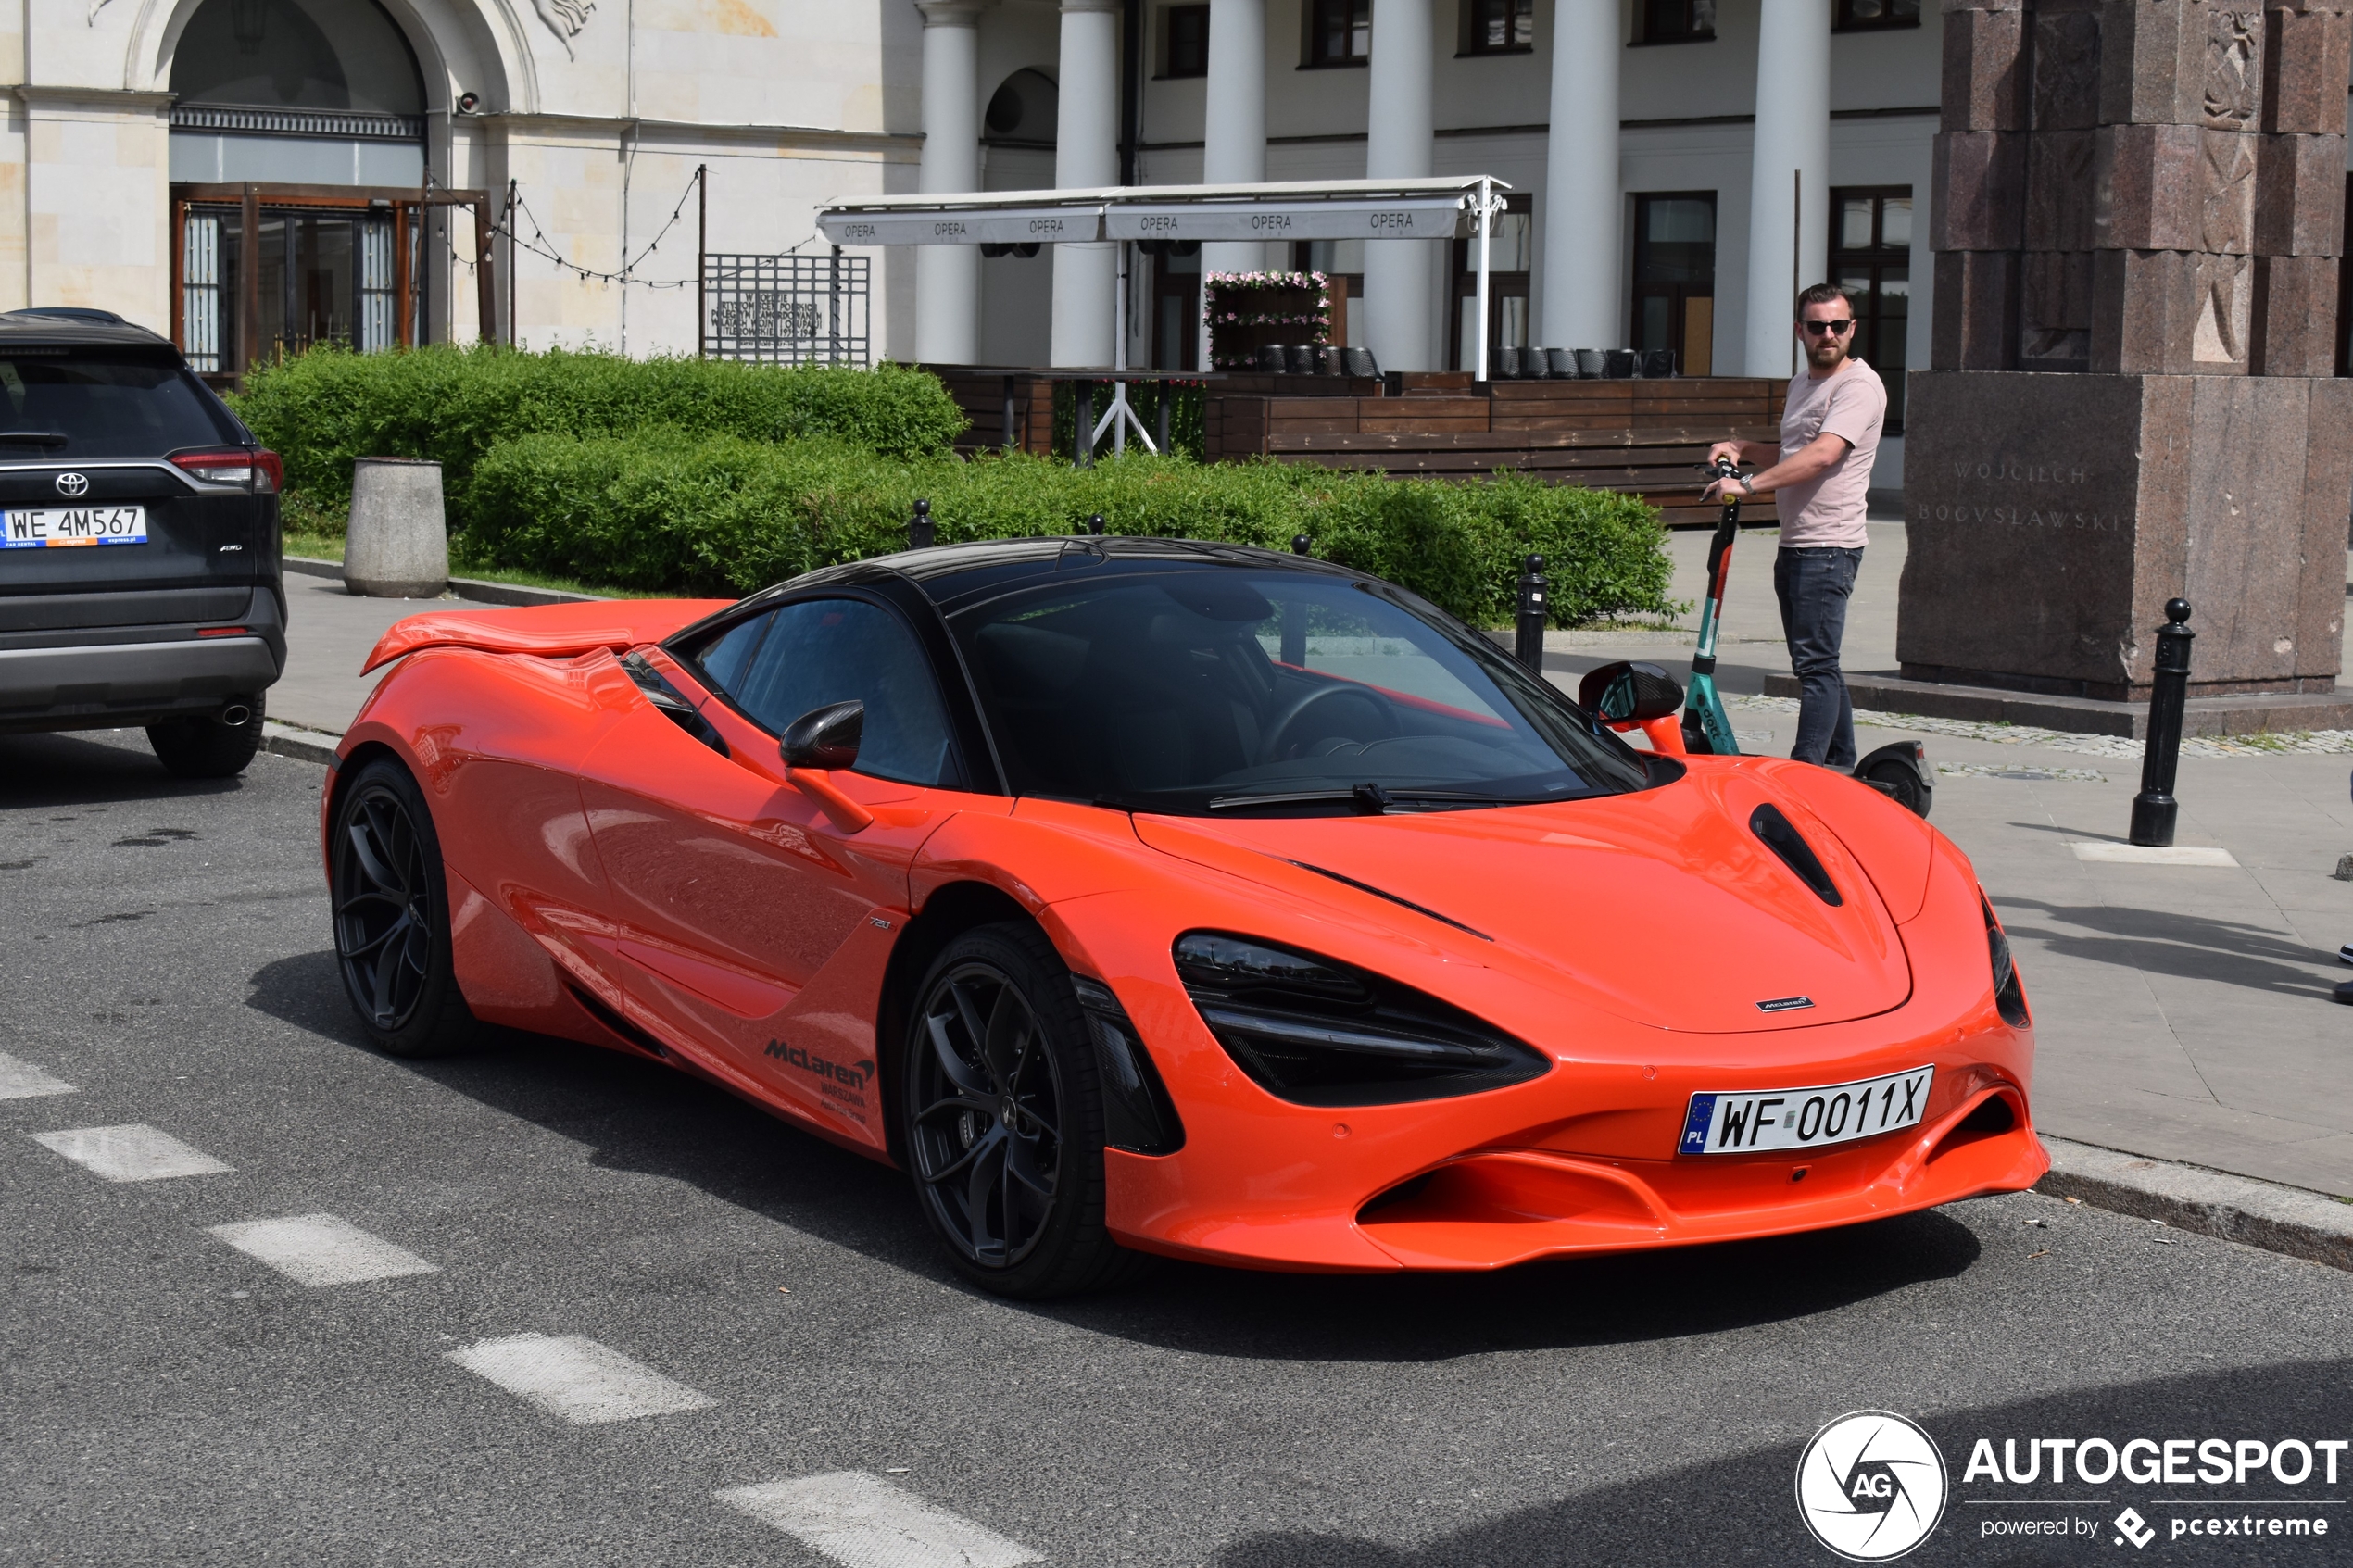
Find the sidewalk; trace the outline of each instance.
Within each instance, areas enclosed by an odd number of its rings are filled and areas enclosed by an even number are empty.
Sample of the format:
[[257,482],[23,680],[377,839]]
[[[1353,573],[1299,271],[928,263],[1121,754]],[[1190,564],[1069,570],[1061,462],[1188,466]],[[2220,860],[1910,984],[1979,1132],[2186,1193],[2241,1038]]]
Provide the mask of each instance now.
[[[2084,860],[2071,844],[2123,844],[2140,770],[2136,742],[1873,715],[1856,733],[1861,751],[1909,734],[1921,738],[1939,771],[1931,821],[1969,854],[2012,941],[2036,1017],[2040,1052],[2033,1103],[2039,1129],[2057,1137],[2353,1198],[2353,1011],[2329,1000],[2334,983],[2353,976],[2333,955],[2353,934],[2353,885],[2331,878],[2340,855],[2353,851],[2353,734],[2317,736],[2318,753],[2267,751],[2245,744],[2187,743],[2180,764],[2178,845],[2222,847],[2236,864],[2177,865]],[[1764,673],[1789,671],[1770,583],[1775,536],[1745,533],[1735,548],[1718,673],[1743,747],[1786,756],[1794,737],[1795,702],[1759,697]],[[1844,663],[1851,669],[1892,668],[1904,527],[1875,521],[1848,621]],[[1680,677],[1688,670],[1690,637],[1555,632],[1547,637],[1547,671],[1567,685],[1592,666],[1617,658],[1653,659]],[[1674,534],[1675,597],[1696,599],[1703,588],[1706,533]]]
[[[2194,866],[2085,860],[2072,846],[2121,844],[2139,775],[2134,743],[1967,723],[1872,716],[1857,732],[1862,750],[1910,734],[1924,739],[1939,772],[1932,821],[1967,850],[2009,932],[2036,1015],[2041,1052],[2033,1098],[2039,1129],[2055,1137],[2353,1198],[2353,1011],[2330,1002],[2338,943],[2353,938],[2353,884],[2331,879],[2339,855],[2353,851],[2352,754],[2267,752],[2246,745],[2185,745],[2179,780],[2180,845],[2222,847],[2235,863]],[[374,683],[356,671],[385,627],[432,602],[357,599],[335,580],[290,574],[290,667],[269,700],[273,720],[340,733]],[[1744,533],[1736,548],[1719,671],[1743,746],[1785,756],[1793,738],[1795,703],[1759,696],[1766,672],[1788,671],[1770,582],[1774,535]],[[1847,664],[1858,669],[1892,667],[1903,526],[1876,521],[1848,622]],[[1681,677],[1691,655],[1688,632],[1550,633],[1547,671],[1570,688],[1585,670],[1617,658],[1651,659]],[[1676,597],[1697,598],[1707,534],[1675,534]],[[2353,754],[2353,735],[2310,743]]]

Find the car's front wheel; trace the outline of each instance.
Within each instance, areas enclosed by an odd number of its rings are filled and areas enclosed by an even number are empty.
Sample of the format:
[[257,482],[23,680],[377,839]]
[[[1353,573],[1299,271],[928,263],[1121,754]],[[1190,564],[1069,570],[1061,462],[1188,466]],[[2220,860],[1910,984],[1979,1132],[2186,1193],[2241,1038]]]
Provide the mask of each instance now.
[[479,1029],[455,979],[447,890],[437,837],[422,793],[405,768],[387,757],[363,764],[337,803],[330,845],[330,885],[336,951],[347,995],[372,1043],[389,1054],[409,1059],[447,1055],[471,1047]]
[[241,773],[257,755],[263,739],[264,716],[262,699],[255,697],[245,718],[233,724],[213,716],[162,721],[145,727],[153,751],[166,771],[176,777],[195,779],[228,778]]
[[925,1213],[964,1277],[994,1294],[1035,1299],[1094,1291],[1123,1281],[1145,1261],[1114,1242],[1104,1224],[1103,1123],[1096,1071],[1067,969],[1036,927],[1009,922],[977,928],[955,939],[939,954],[922,984],[904,1057],[902,1123],[909,1160]]

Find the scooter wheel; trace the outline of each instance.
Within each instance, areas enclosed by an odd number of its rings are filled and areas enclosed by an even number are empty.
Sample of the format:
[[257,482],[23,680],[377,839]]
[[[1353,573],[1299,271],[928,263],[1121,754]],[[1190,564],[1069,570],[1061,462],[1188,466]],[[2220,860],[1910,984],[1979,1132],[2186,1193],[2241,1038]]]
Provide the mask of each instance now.
[[1889,797],[1916,816],[1927,818],[1932,800],[1932,790],[1917,767],[1908,761],[1892,759],[1879,763],[1858,775],[1863,781]]

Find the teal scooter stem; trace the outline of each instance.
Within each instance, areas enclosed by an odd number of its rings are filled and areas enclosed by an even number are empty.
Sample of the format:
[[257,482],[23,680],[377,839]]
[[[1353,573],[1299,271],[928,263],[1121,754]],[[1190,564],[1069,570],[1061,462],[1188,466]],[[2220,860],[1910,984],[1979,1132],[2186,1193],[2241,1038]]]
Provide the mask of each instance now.
[[[1739,529],[1740,500],[1727,488],[1718,524],[1710,546],[1707,563],[1708,582],[1682,719],[1683,740],[1687,752],[1705,755],[1738,756],[1740,749],[1715,684],[1717,648],[1732,548]],[[1714,477],[1728,480],[1739,476],[1739,468],[1730,458],[1723,458],[1709,471]]]

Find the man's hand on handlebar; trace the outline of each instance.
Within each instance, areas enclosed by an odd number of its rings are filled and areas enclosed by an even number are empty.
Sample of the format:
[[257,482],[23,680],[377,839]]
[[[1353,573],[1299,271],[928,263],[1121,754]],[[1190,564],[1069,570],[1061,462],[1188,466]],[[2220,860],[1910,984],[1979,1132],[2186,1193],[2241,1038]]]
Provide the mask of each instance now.
[[1726,500],[1743,500],[1755,495],[1753,482],[1737,471],[1737,454],[1720,449],[1712,453],[1708,470],[1717,475],[1701,494],[1702,505]]

